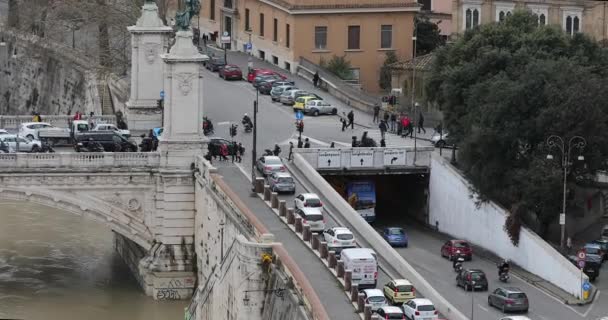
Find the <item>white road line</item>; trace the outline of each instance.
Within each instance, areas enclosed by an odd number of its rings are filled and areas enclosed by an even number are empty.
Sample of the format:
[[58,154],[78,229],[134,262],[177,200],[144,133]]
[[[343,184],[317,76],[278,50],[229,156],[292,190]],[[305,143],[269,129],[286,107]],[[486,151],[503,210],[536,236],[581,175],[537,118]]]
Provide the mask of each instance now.
[[230,121],[225,121],[221,122],[218,122],[217,125],[227,125],[231,123]]
[[489,310],[485,307],[480,304],[478,304],[478,307],[483,310],[489,313]]
[[596,299],[597,300],[601,293],[602,292],[598,289],[596,294],[592,302],[590,307],[589,308],[583,315],[584,317],[588,317],[587,316],[593,308],[595,304]]

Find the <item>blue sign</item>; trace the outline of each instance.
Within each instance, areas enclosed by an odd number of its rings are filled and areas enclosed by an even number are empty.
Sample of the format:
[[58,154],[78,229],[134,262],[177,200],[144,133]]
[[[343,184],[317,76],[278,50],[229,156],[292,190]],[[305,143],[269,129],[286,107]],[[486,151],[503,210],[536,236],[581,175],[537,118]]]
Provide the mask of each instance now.
[[591,288],[591,286],[589,282],[584,282],[582,286],[583,290],[585,291],[589,291]]
[[164,90],[161,90],[160,93],[160,98],[163,99],[164,99],[165,95],[165,94]]
[[252,49],[252,43],[248,42],[249,43],[246,43],[245,47],[247,51],[251,51]]
[[296,120],[303,120],[304,115],[303,114],[301,111],[297,111],[296,114]]

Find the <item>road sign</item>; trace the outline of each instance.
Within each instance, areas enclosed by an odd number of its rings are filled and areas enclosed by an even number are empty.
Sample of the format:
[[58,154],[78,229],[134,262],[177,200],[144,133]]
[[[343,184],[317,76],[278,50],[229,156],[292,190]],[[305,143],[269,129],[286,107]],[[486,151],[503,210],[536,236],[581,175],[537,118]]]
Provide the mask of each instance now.
[[586,258],[586,252],[582,250],[580,250],[579,252],[578,250],[577,256],[578,260],[585,260]]
[[565,225],[565,215],[564,213],[560,213],[559,220],[559,224],[561,225]]
[[591,289],[591,286],[589,282],[584,282],[582,286],[583,290],[588,291]]
[[318,169],[341,168],[341,151],[337,150],[332,150],[330,151],[320,151],[318,154],[318,166],[317,164]]
[[231,37],[229,36],[223,36],[220,38],[220,42],[223,44],[229,44],[231,41]]
[[373,153],[375,153],[371,150],[353,150],[351,154],[351,167],[373,167]]
[[295,115],[297,121],[298,120],[303,120],[304,116],[302,112],[301,111],[297,111]]
[[579,260],[577,263],[578,267],[581,269],[583,269],[584,268],[586,263],[585,260]]
[[252,49],[252,43],[248,42],[248,44],[247,42],[245,46],[246,50],[246,51],[250,52]]
[[405,150],[401,149],[385,149],[384,152],[384,165],[387,166],[405,166],[406,164],[406,154]]
[[229,32],[228,31],[224,31],[222,35],[225,36],[229,36]]
[[160,98],[163,99],[164,99],[165,95],[165,94],[164,90],[161,90],[160,93]]

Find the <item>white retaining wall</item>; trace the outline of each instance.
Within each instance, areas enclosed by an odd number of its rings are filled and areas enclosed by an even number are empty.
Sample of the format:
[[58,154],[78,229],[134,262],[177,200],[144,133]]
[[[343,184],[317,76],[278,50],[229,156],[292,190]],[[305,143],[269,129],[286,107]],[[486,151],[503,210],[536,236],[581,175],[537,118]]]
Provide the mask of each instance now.
[[535,233],[525,228],[521,229],[520,238],[518,248],[513,245],[508,235],[503,228],[507,214],[505,210],[492,202],[483,204],[477,209],[475,202],[475,198],[471,198],[470,185],[466,179],[450,165],[446,159],[433,155],[431,161],[429,217],[429,222],[433,225],[438,222],[439,231],[460,239],[465,239],[475,245],[490,251],[502,258],[507,258],[527,271],[537,275],[575,296],[580,297],[581,285],[580,271],[570,262]]

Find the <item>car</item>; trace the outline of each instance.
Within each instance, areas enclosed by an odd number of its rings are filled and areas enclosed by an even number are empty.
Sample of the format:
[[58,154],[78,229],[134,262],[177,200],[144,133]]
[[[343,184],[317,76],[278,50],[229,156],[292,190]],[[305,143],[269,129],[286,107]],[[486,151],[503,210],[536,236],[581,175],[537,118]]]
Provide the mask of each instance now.
[[532,320],[528,317],[519,315],[517,316],[509,316],[498,319],[500,320]]
[[323,233],[324,241],[326,242],[328,247],[330,251],[334,251],[338,257],[340,253],[343,249],[350,248],[355,248],[356,246],[355,238],[351,231],[347,228],[343,227],[334,227],[324,230]]
[[282,79],[278,81],[274,81],[272,84],[272,87],[285,86],[290,86],[294,87],[295,85],[295,81]]
[[456,280],[457,286],[464,287],[462,288],[466,291],[472,290],[471,291],[477,290],[482,291],[488,291],[488,283],[487,278],[485,274],[482,270],[478,269],[464,269],[457,275]]
[[377,312],[378,309],[387,305],[387,303],[386,299],[383,294],[383,292],[379,289],[365,289],[360,292],[363,293],[365,304],[367,304],[371,305],[372,312]]
[[302,208],[295,211],[296,215],[301,217],[303,223],[307,223],[310,227],[311,232],[322,232],[325,228],[325,218],[321,210],[317,208]]
[[337,109],[330,104],[322,100],[315,99],[307,101],[304,107],[303,112],[308,115],[317,116],[324,114],[337,115]]
[[378,316],[380,316],[382,320],[383,319],[406,319],[402,309],[398,307],[392,306],[385,306],[378,308],[376,312]]
[[123,129],[119,129],[116,125],[112,124],[107,124],[103,123],[105,124],[98,124],[90,131],[113,131],[118,133],[122,135],[123,137],[128,138],[131,136],[130,131],[128,130]]
[[[297,90],[296,86],[290,85],[282,85],[280,86],[275,86],[271,89],[270,94],[272,101],[279,101],[282,93],[289,90]],[[275,81],[273,84],[276,83]]]
[[281,79],[276,77],[272,77],[270,78],[265,78],[261,80],[257,86],[257,90],[258,90],[260,94],[270,95],[270,93],[273,87],[274,82],[276,82],[280,80]]
[[408,247],[408,238],[403,228],[397,227],[388,227],[383,229],[382,237],[392,246]]
[[10,134],[7,130],[3,129],[0,129],[0,135],[9,134]]
[[40,129],[47,129],[54,128],[50,123],[40,122],[25,122],[27,123],[22,123],[19,127],[19,136],[24,137],[26,137],[30,139],[37,139],[38,137],[38,133]]
[[255,88],[259,88],[260,84],[264,82],[277,81],[282,78],[274,74],[261,74],[257,76],[256,76],[252,82],[253,87]]
[[499,287],[489,294],[488,299],[488,305],[500,309],[503,313],[517,311],[527,312],[529,308],[529,301],[526,294],[518,288],[514,287]]
[[441,134],[437,132],[435,132],[431,138],[431,141],[435,147],[442,148],[447,146],[447,138],[449,135],[447,131],[443,130]]
[[241,80],[243,76],[242,73],[241,69],[236,65],[232,64],[226,64],[218,71],[218,75],[225,80]]
[[597,257],[602,263],[606,260],[606,252],[604,252],[599,244],[595,244],[589,243],[583,247],[583,249],[588,257],[589,256],[593,258]]
[[89,131],[87,132],[83,132],[76,136],[75,137],[75,149],[77,152],[81,152],[81,148],[85,146],[88,141],[92,140],[100,144],[106,152],[138,152],[138,145],[129,140],[120,134],[114,131]]
[[383,290],[385,296],[392,304],[403,303],[409,300],[416,298],[415,289],[413,285],[409,280],[405,279],[395,279],[390,281],[384,285]]
[[4,134],[0,136],[0,141],[3,141],[6,146],[7,144],[9,151],[16,152],[39,152],[42,147],[41,141],[11,134]]
[[261,156],[256,163],[257,169],[265,176],[266,176],[274,172],[282,171],[286,171],[285,167],[281,160],[278,156]]
[[297,196],[294,200],[294,205],[296,209],[304,207],[313,207],[320,208],[323,206],[322,202],[318,196],[319,195],[317,195],[313,193],[302,193]]
[[297,98],[304,96],[312,96],[316,97],[319,99],[321,98],[308,92],[304,90],[291,90],[289,91],[285,91],[280,97],[280,102],[285,105],[294,105],[295,102]]
[[473,255],[472,249],[468,242],[464,240],[450,240],[445,242],[441,248],[441,253],[442,257],[446,257],[450,260],[452,260],[456,257],[458,250],[463,257],[467,260],[472,260],[472,253]]
[[407,318],[413,320],[438,320],[438,312],[433,303],[428,299],[420,298],[416,298],[408,301],[402,305],[403,311],[406,317]]
[[220,68],[226,65],[226,63],[223,57],[212,57],[207,61],[205,63],[205,67],[209,70],[213,72],[217,72]]
[[285,76],[279,73],[269,69],[254,68],[250,68],[248,72],[247,79],[248,82],[253,82],[256,76],[261,75],[259,74],[274,75],[278,75],[281,79],[285,80],[286,78]]
[[274,172],[268,176],[268,184],[270,188],[273,192],[282,193],[287,193],[294,194],[296,190],[296,186],[293,177],[289,173],[285,172]]
[[[584,274],[588,276],[591,281],[595,281],[595,280],[599,275],[602,263],[600,258],[597,256],[587,255],[585,261],[585,265],[583,269]],[[578,258],[574,255],[568,256],[568,260],[578,268]]]
[[305,106],[307,102],[313,100],[317,100],[315,96],[307,95],[308,96],[303,96],[296,98],[295,102],[293,106],[294,111],[297,110],[305,111]]
[[593,244],[599,245],[601,249],[604,253],[604,261],[608,259],[608,240],[606,239],[600,239],[592,241],[592,245]]
[[209,148],[216,150],[219,150],[222,145],[226,145],[228,148],[228,153],[229,155],[233,155],[236,150],[234,147],[236,143],[223,138],[217,137],[213,137],[209,138]]

